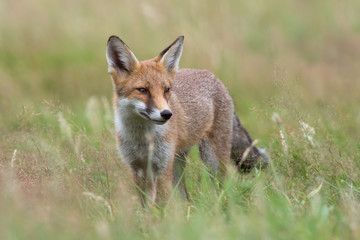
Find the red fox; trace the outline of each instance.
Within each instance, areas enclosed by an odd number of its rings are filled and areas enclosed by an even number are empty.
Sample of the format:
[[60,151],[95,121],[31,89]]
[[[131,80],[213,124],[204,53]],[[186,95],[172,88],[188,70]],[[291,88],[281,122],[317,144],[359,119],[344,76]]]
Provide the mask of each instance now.
[[268,159],[266,151],[252,147],[246,159],[241,159],[244,152],[252,144],[252,140],[234,112],[233,102],[226,87],[215,75],[206,70],[184,69],[178,70],[179,63],[183,48],[184,37],[180,36],[156,57],[145,61],[138,61],[134,54],[124,42],[117,36],[111,36],[108,41],[106,51],[108,70],[113,82],[114,96],[115,125],[117,137],[117,143],[120,156],[131,168],[143,203],[148,201],[156,202],[169,196],[171,183],[177,186],[184,198],[188,199],[183,173],[186,163],[185,158],[190,149],[195,145],[199,145],[200,157],[211,173],[218,176],[224,176],[227,166],[233,163],[237,166],[241,160],[239,170],[248,171],[258,164],[268,166]]

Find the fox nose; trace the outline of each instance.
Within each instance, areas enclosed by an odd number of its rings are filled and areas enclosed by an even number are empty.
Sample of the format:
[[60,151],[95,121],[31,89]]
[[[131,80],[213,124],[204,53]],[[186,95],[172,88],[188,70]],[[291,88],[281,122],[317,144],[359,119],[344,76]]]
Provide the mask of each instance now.
[[163,110],[160,114],[163,119],[167,120],[171,118],[172,114],[173,113],[169,110]]

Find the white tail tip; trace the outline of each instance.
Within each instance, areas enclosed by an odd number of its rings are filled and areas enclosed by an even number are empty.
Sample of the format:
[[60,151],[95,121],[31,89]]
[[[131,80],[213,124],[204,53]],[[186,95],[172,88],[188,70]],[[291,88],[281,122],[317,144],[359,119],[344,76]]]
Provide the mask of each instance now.
[[269,166],[270,162],[270,158],[268,152],[267,153],[266,149],[262,148],[258,148],[259,152],[260,152],[261,158],[260,162],[261,166],[265,168]]

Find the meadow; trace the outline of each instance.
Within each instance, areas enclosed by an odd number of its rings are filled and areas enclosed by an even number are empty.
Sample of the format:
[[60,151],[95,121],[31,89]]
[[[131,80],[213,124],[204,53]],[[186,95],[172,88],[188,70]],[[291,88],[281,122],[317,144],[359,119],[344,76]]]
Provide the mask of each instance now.
[[[164,1],[126,0],[121,1],[67,0],[60,1],[0,0],[0,239],[292,239],[360,239],[360,1],[351,0],[337,1],[315,0],[311,1],[261,0],[257,1],[231,0]],[[139,202],[129,169],[121,160],[116,149],[112,107],[112,84],[107,72],[105,49],[108,37],[115,34],[122,38],[141,61],[157,55],[181,34],[185,36],[184,48],[180,68],[210,69],[227,86],[234,100],[236,112],[252,137],[259,140],[257,146],[267,148],[271,158],[271,166],[265,170],[256,169],[248,174],[230,174],[220,193],[216,194],[205,168],[199,160],[197,147],[191,151],[185,174],[191,201],[185,202],[174,192],[167,205],[160,209],[154,208],[143,209]]]

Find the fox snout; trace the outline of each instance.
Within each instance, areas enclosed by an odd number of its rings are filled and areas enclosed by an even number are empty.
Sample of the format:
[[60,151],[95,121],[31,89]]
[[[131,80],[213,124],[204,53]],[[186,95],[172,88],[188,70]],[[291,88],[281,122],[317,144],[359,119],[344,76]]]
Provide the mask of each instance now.
[[165,123],[172,117],[172,113],[170,109],[159,110],[155,108],[150,111],[147,108],[146,114],[147,112],[147,116],[146,118],[151,121],[155,123],[156,124],[161,125]]
[[134,99],[132,99],[130,104],[133,105],[135,112],[136,113],[143,118],[154,123],[155,124],[161,125],[167,122],[172,116],[172,112],[171,110],[166,108],[162,110],[157,109],[159,108],[148,106],[142,102]]
[[172,114],[172,112],[171,111],[166,109],[167,110],[163,110],[160,115],[161,115],[161,117],[165,120],[169,120],[171,118]]

